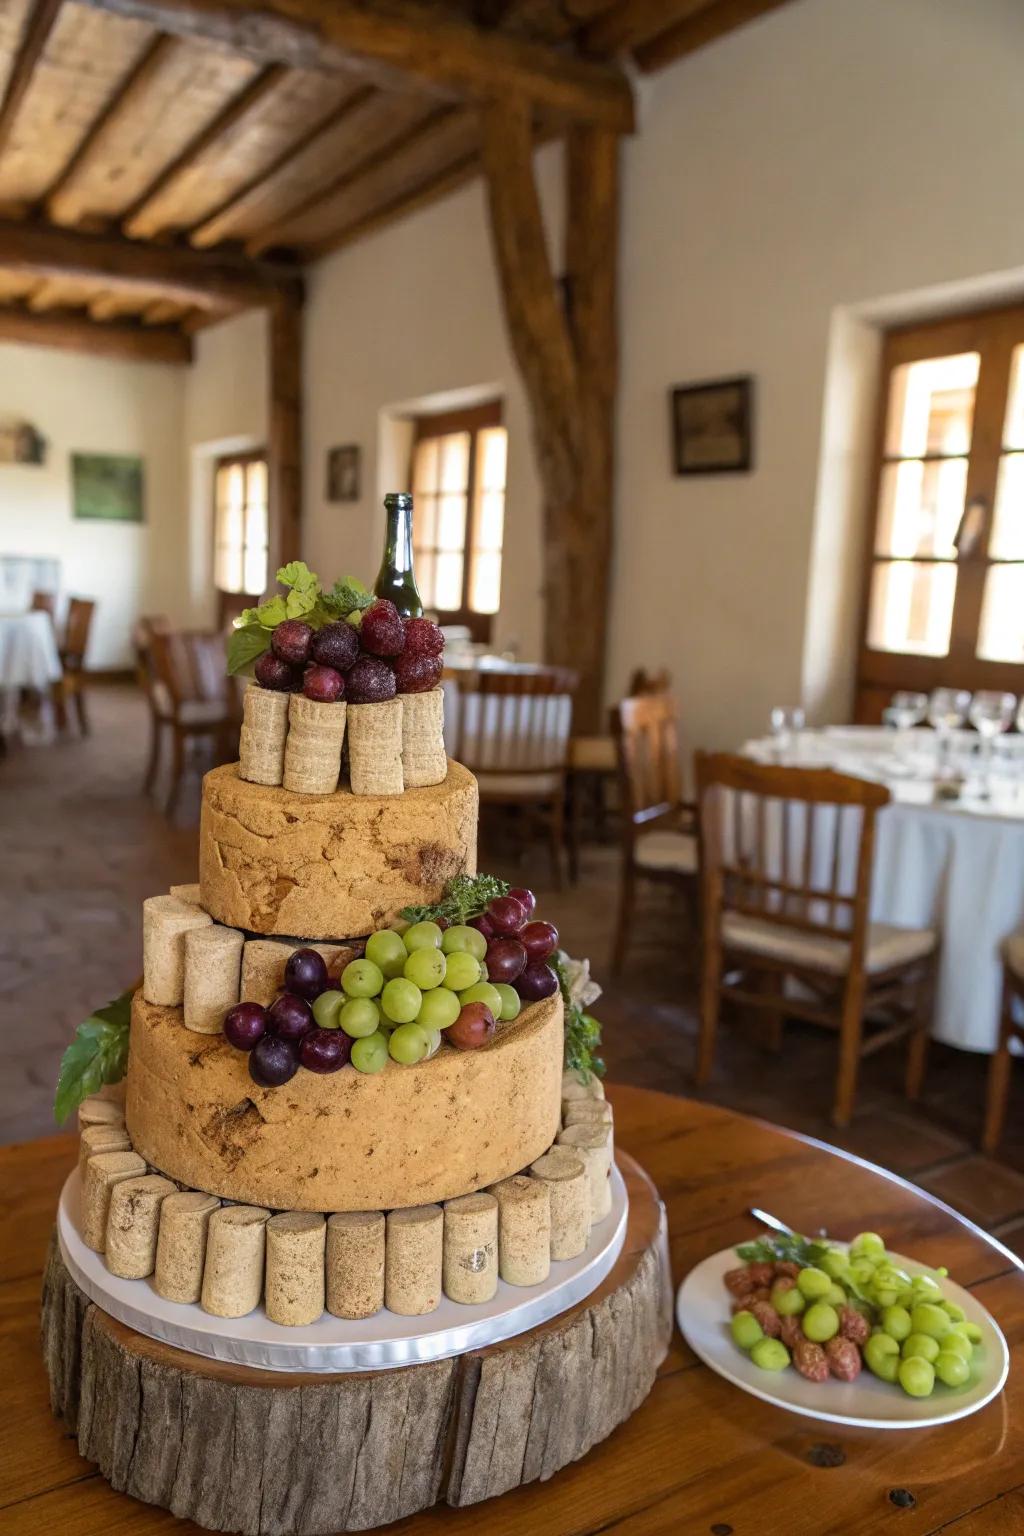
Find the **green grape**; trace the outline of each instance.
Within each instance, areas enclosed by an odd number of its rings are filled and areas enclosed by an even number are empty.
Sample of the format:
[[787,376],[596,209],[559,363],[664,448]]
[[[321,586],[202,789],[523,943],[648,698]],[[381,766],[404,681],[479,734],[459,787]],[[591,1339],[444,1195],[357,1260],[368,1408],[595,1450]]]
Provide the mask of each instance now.
[[384,977],[379,967],[372,960],[361,958],[352,961],[346,966],[341,975],[341,985],[344,992],[350,997],[372,998],[380,993],[384,985]]
[[394,978],[387,982],[381,995],[381,1008],[385,1018],[395,1025],[409,1023],[415,1020],[418,1016],[422,1002],[422,992],[407,978]]
[[340,1011],[338,1022],[345,1033],[354,1039],[368,1037],[376,1032],[380,1025],[380,1010],[376,1001],[369,998],[351,998]]
[[339,1013],[345,1002],[345,996],[343,992],[335,990],[327,990],[319,995],[312,1003],[312,1012],[317,1025],[322,1028],[337,1028],[339,1023]]
[[831,1282],[829,1289],[821,1299],[827,1302],[831,1305],[837,1308],[848,1304],[848,1297],[846,1292],[841,1285],[836,1282]]
[[945,1385],[951,1387],[961,1387],[968,1381],[971,1367],[969,1361],[958,1353],[944,1348],[937,1356],[933,1366],[935,1375]]
[[388,926],[390,930],[402,936],[406,933],[411,925],[409,920],[400,917],[393,920]]
[[446,964],[444,955],[436,948],[420,948],[412,951],[405,962],[404,976],[424,991],[428,991],[441,985],[445,976]]
[[871,1372],[881,1379],[891,1383],[896,1381],[900,1363],[899,1346],[895,1340],[885,1333],[873,1333],[865,1342],[863,1349],[864,1360]]
[[447,955],[445,975],[443,985],[453,992],[458,992],[478,983],[481,978],[481,963],[467,952],[453,951]]
[[752,1345],[749,1356],[759,1368],[769,1371],[780,1371],[786,1368],[790,1362],[789,1352],[779,1339],[763,1338]]
[[404,1065],[413,1065],[424,1059],[428,1052],[430,1043],[428,1035],[417,1023],[406,1022],[394,1029],[388,1042],[389,1053],[393,1059]]
[[407,929],[403,936],[404,942],[407,950],[410,954],[415,950],[422,948],[440,948],[443,940],[443,932],[437,924],[429,921],[415,923]]
[[847,1272],[849,1268],[849,1262],[847,1257],[840,1249],[830,1249],[824,1253],[819,1261],[819,1267],[834,1280],[840,1280]]
[[467,953],[479,962],[483,961],[487,948],[487,940],[480,931],[465,925],[456,925],[443,932],[441,944],[442,951],[447,955],[454,953]]
[[914,1277],[911,1283],[915,1301],[927,1301],[939,1304],[942,1299],[941,1289],[935,1279],[926,1274],[921,1274]]
[[929,1335],[937,1340],[942,1338],[950,1331],[951,1325],[949,1318],[942,1308],[930,1302],[918,1302],[913,1308],[911,1314],[913,1332]]
[[483,1002],[491,1012],[496,1021],[500,1017],[502,1002],[501,997],[495,986],[487,982],[482,981],[458,993],[459,1000],[462,1005],[473,1002]]
[[893,1339],[901,1343],[910,1336],[913,1330],[911,1316],[905,1307],[894,1304],[886,1307],[882,1310],[881,1317],[882,1325],[886,1333]]
[[[430,1060],[437,1052],[441,1046],[443,1036],[440,1028],[426,1031],[428,1042],[428,1049],[425,1059]],[[422,1027],[422,1025],[418,1022],[416,1027]]]
[[424,995],[416,1022],[426,1030],[443,1030],[449,1028],[458,1019],[461,1009],[461,1005],[455,993],[442,986],[429,990]]
[[872,1285],[876,1266],[875,1261],[869,1258],[862,1257],[856,1259],[850,1266],[849,1272],[851,1279],[860,1290],[866,1290]]
[[952,1330],[942,1340],[940,1353],[953,1353],[958,1354],[965,1360],[970,1362],[973,1356],[973,1347],[970,1341],[961,1333]]
[[522,1006],[520,997],[512,986],[506,983],[494,983],[495,988],[502,1000],[501,1013],[500,1018],[502,1022],[510,1022],[518,1016]]
[[919,1356],[902,1359],[898,1371],[898,1380],[904,1391],[912,1397],[924,1398],[930,1395],[934,1386],[935,1372],[932,1364]]
[[732,1316],[731,1329],[733,1339],[738,1346],[745,1350],[749,1350],[764,1337],[763,1331],[753,1314],[745,1310],[741,1310]]
[[850,1246],[850,1255],[852,1259],[864,1257],[871,1257],[877,1261],[885,1257],[885,1246],[883,1240],[876,1232],[864,1232],[856,1236]]
[[973,1345],[979,1345],[982,1340],[982,1333],[978,1325],[966,1320],[952,1324],[951,1333],[961,1335]]
[[903,1342],[901,1348],[901,1354],[904,1359],[919,1357],[929,1362],[933,1362],[939,1352],[939,1346],[937,1340],[926,1334],[913,1332]]
[[831,1285],[831,1281],[828,1275],[822,1270],[813,1266],[809,1266],[802,1269],[797,1276],[797,1285],[804,1296],[809,1300],[820,1299],[827,1295]]
[[388,1040],[382,1032],[377,1032],[368,1036],[356,1039],[351,1050],[351,1063],[360,1073],[373,1074],[380,1072],[388,1063]]
[[806,1337],[814,1343],[825,1343],[837,1334],[839,1329],[839,1317],[835,1309],[821,1300],[808,1307],[803,1316],[801,1326]]
[[382,929],[370,935],[367,941],[365,952],[366,958],[376,964],[386,980],[401,975],[408,953],[401,936],[392,929]]
[[962,1307],[954,1303],[944,1299],[940,1304],[942,1308],[947,1314],[953,1323],[958,1323],[965,1320],[966,1315]]
[[770,1297],[771,1304],[781,1316],[794,1316],[803,1312],[806,1306],[806,1299],[797,1285],[787,1289],[780,1289],[776,1286],[772,1289]]
[[875,1306],[883,1310],[898,1304],[900,1297],[903,1293],[899,1287],[893,1287],[881,1286],[876,1283],[872,1288],[872,1299]]

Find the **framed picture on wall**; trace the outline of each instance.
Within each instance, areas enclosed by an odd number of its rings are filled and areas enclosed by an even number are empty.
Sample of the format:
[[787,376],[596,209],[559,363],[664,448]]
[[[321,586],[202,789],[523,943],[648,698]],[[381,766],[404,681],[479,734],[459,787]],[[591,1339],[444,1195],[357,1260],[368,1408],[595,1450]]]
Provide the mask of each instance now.
[[326,497],[329,502],[354,502],[360,499],[360,449],[358,445],[349,444],[332,448],[327,453]]
[[747,472],[752,469],[752,377],[744,376],[675,387],[671,392],[671,414],[674,473],[679,476]]
[[76,519],[139,523],[144,522],[144,479],[142,458],[136,456],[84,453],[71,453],[73,515]]

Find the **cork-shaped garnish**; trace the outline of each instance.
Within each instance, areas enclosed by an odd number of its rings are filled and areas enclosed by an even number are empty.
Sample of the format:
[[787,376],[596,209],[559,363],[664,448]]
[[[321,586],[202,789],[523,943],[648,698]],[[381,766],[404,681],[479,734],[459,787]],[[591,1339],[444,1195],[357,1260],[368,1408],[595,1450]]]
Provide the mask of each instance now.
[[272,1322],[287,1326],[303,1326],[314,1322],[323,1314],[325,1297],[325,1247],[326,1227],[323,1215],[309,1212],[284,1212],[272,1217],[266,1227],[266,1261],[265,1306],[267,1316]]
[[183,1191],[168,1195],[162,1203],[155,1267],[154,1287],[158,1294],[171,1301],[186,1303],[198,1302],[201,1296],[209,1220],[221,1206],[216,1197],[197,1191]]
[[80,1134],[78,1167],[80,1175],[84,1178],[86,1164],[90,1157],[101,1153],[132,1150],[122,1113],[120,1120],[116,1122],[83,1126]]
[[255,683],[249,683],[243,699],[243,720],[239,741],[239,777],[247,781],[275,787],[283,782],[286,741],[288,729],[290,695],[285,692],[266,689]]
[[577,1124],[564,1128],[557,1137],[558,1146],[570,1148],[580,1156],[586,1168],[590,1195],[590,1220],[592,1224],[604,1218],[611,1210],[610,1176],[611,1160],[611,1126],[595,1123]]
[[402,763],[403,699],[396,698],[385,702],[350,705],[348,709],[348,749],[350,782],[353,794],[368,796],[401,795],[405,786]]
[[221,1207],[209,1219],[201,1301],[203,1310],[220,1317],[242,1317],[254,1310],[262,1298],[267,1224],[271,1213],[264,1208],[244,1205]]
[[551,1232],[550,1256],[554,1260],[573,1258],[585,1250],[589,1238],[590,1218],[590,1186],[584,1162],[576,1150],[566,1146],[555,1146],[530,1166],[530,1174],[548,1185],[550,1200]]
[[184,992],[185,934],[192,929],[212,925],[212,918],[200,908],[170,895],[147,898],[143,903],[143,962],[144,968],[143,995],[148,1003],[174,1007],[182,1005]]
[[326,1307],[333,1315],[348,1319],[361,1319],[375,1315],[384,1305],[385,1277],[385,1216],[380,1210],[334,1213],[328,1217],[326,1247]]
[[445,1203],[443,1242],[443,1289],[449,1299],[464,1304],[476,1304],[489,1301],[496,1293],[498,1274],[498,1202],[492,1193],[482,1192],[455,1198]]
[[405,788],[430,786],[443,782],[447,775],[448,765],[443,732],[444,718],[444,694],[440,687],[425,692],[399,695],[402,706],[402,766]]
[[346,730],[347,708],[344,702],[321,703],[293,693],[289,698],[289,728],[286,742],[282,783],[291,792],[322,795],[333,793],[337,788],[341,767],[342,746]]
[[141,1177],[147,1173],[146,1161],[133,1151],[112,1151],[91,1156],[86,1163],[82,1191],[82,1236],[85,1244],[97,1252],[104,1252],[111,1194],[115,1185],[121,1181]]
[[224,1015],[239,1001],[241,966],[244,938],[240,931],[217,924],[191,930],[185,936],[184,1025],[192,1031],[215,1035],[221,1031]]
[[419,1316],[434,1311],[439,1304],[442,1290],[443,1233],[444,1217],[440,1205],[430,1204],[394,1210],[387,1215],[385,1267],[385,1304],[389,1310],[403,1316]]
[[111,1273],[125,1279],[142,1279],[153,1273],[156,1260],[161,1207],[164,1200],[176,1192],[176,1184],[161,1175],[151,1174],[121,1181],[112,1189],[106,1233],[106,1264]]
[[499,1247],[499,1275],[504,1282],[519,1286],[529,1286],[541,1283],[548,1277],[550,1266],[551,1224],[550,1191],[543,1179],[515,1175],[491,1187],[491,1192],[498,1201]]

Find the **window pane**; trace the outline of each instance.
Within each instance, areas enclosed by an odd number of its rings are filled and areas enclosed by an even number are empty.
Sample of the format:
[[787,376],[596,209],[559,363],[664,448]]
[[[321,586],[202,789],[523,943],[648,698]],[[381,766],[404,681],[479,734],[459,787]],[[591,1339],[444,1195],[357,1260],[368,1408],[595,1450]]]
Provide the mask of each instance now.
[[891,375],[885,454],[890,457],[912,457],[935,453],[958,455],[969,452],[979,363],[979,353],[973,352],[951,356],[927,359],[898,366]]
[[245,498],[245,490],[244,467],[238,464],[231,464],[226,470],[225,502],[230,507],[239,509],[243,506]]
[[420,552],[416,554],[415,569],[417,585],[426,608],[434,608],[438,606],[435,591],[434,579],[435,573],[435,555],[431,552]]
[[986,660],[1016,663],[1024,663],[1024,565],[991,566],[987,574],[977,652],[978,657]]
[[497,613],[500,603],[500,589],[501,557],[500,552],[496,553],[485,552],[475,555],[472,566],[470,593],[470,608],[477,613]]
[[502,545],[504,508],[504,493],[496,491],[483,492],[480,502],[475,532],[475,543],[477,549],[501,552]]
[[216,552],[216,585],[220,590],[233,593],[242,591],[242,551],[240,546],[219,546]]
[[953,564],[917,564],[905,561],[879,561],[873,570],[868,627],[868,645],[875,650],[928,655],[946,655],[948,651],[957,572]]
[[262,594],[266,586],[267,578],[267,550],[265,545],[247,545],[244,557],[244,591],[252,595]]
[[245,541],[247,545],[265,549],[268,541],[268,524],[266,503],[262,500],[251,501],[246,509],[245,524]]
[[463,557],[462,553],[447,553],[436,556],[436,576],[434,590],[434,604],[437,608],[450,611],[460,609],[462,604]]
[[1008,449],[1024,449],[1024,343],[1015,348],[1012,361],[1006,420],[1004,430],[1003,445]]
[[266,505],[267,499],[267,467],[265,461],[259,460],[249,464],[247,471],[247,499],[250,504],[256,503]]
[[448,491],[466,491],[468,487],[470,436],[468,432],[448,434],[441,439],[441,489]]
[[241,504],[229,504],[218,509],[216,524],[216,543],[236,549],[240,553],[243,540],[243,510]]
[[989,552],[993,559],[1024,559],[1024,452],[1002,456],[999,469]]
[[421,493],[414,498],[414,521],[413,534],[414,550],[428,549],[436,546],[437,503],[434,495]]
[[446,495],[441,498],[437,542],[438,547],[443,550],[462,551],[465,543],[466,515],[466,498],[461,495]]
[[906,558],[927,555],[953,559],[956,554],[954,541],[963,511],[967,472],[967,459],[923,462],[913,459],[883,466],[876,540],[876,553]]
[[438,438],[429,438],[417,444],[414,456],[413,477],[414,497],[436,490],[438,478],[439,448]]
[[505,486],[507,449],[507,431],[502,427],[482,429],[478,434],[477,445],[478,483],[483,489],[503,491]]

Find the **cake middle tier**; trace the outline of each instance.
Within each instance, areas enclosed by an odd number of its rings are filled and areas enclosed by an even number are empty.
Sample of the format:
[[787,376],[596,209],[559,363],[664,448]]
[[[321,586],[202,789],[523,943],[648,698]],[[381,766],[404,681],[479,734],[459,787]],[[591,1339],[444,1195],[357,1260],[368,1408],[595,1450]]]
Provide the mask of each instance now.
[[486,1046],[466,1053],[446,1045],[430,1060],[408,1067],[389,1061],[381,1073],[367,1076],[350,1067],[325,1076],[302,1069],[283,1087],[262,1090],[249,1077],[247,1057],[218,1036],[197,1035],[184,1027],[181,1010],[146,1003],[140,992],[133,999],[125,1117],[133,1146],[154,1168],[189,1187],[232,1200],[280,1209],[328,1212],[387,1209],[437,1202],[476,1191],[522,1170],[548,1150],[559,1129],[563,1051],[563,1014],[559,994],[528,1007]]
[[478,798],[476,780],[466,769],[451,761],[444,782],[391,797],[358,796],[345,789],[319,797],[247,782],[239,777],[237,763],[214,769],[204,777],[200,833],[200,879],[202,907],[219,922],[248,932],[321,940],[361,937],[393,921],[404,906],[437,903],[453,875],[476,873]]

